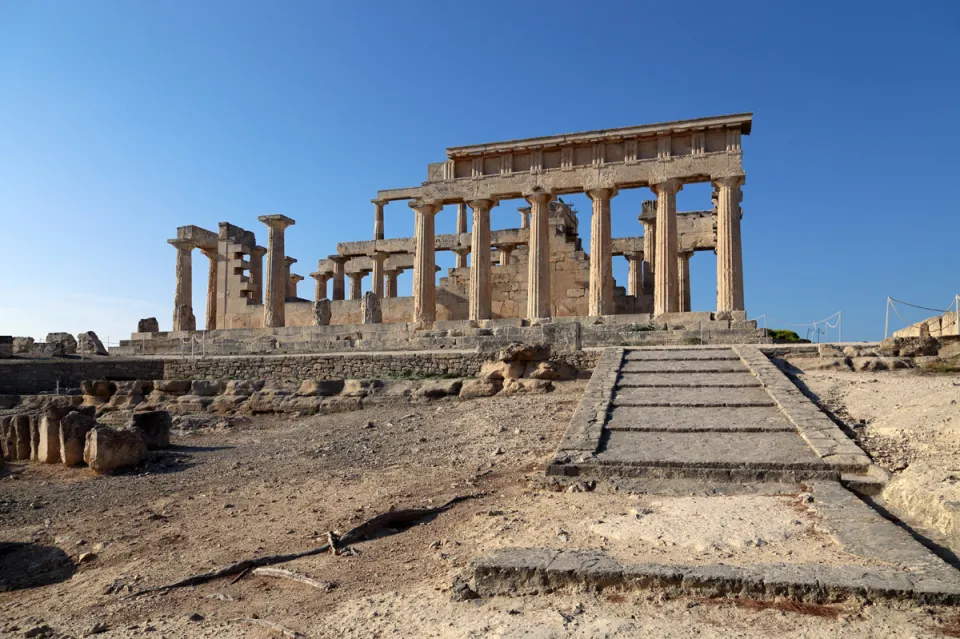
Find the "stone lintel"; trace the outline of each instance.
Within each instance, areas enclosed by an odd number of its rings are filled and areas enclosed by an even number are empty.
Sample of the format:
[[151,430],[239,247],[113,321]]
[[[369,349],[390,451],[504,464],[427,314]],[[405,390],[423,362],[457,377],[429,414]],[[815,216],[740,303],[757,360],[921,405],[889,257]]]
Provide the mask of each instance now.
[[199,248],[206,250],[217,250],[218,234],[194,225],[185,225],[177,228],[177,239],[187,240],[193,243],[193,246]]

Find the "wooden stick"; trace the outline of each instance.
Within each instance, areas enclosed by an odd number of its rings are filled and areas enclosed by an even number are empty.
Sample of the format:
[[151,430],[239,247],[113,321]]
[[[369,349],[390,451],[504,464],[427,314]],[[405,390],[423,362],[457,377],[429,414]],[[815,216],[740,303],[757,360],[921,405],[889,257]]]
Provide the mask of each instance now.
[[332,582],[328,582],[320,581],[293,571],[279,568],[262,567],[253,570],[252,574],[260,576],[272,577],[290,580],[305,584],[323,591],[328,591],[337,586]]
[[236,618],[228,620],[231,622],[240,622],[253,624],[263,626],[277,632],[282,636],[291,639],[307,639],[307,636],[299,632],[292,630],[272,621],[258,618]]
[[[164,591],[202,584],[221,578],[235,575],[261,567],[279,564],[310,556],[321,554],[330,551],[329,543],[321,546],[295,553],[272,555],[241,561],[211,572],[195,575],[170,584],[142,590],[123,598],[134,598],[145,594]],[[378,515],[350,530],[339,539],[338,546],[342,548],[349,544],[359,541],[380,530],[399,524],[411,524],[422,518],[449,510],[455,503],[479,497],[484,493],[477,494],[458,496],[435,508],[415,508],[392,511]]]

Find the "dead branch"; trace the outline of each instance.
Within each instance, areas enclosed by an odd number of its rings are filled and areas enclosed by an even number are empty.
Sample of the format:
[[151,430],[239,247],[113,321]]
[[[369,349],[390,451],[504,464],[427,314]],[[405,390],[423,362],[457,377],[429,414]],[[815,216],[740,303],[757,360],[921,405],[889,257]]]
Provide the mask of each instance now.
[[293,571],[279,568],[262,567],[253,570],[252,574],[260,576],[272,577],[290,580],[305,584],[323,591],[328,591],[337,586],[332,582],[328,582],[320,581]]
[[231,622],[240,622],[253,624],[262,626],[277,632],[282,636],[291,639],[307,639],[307,636],[299,632],[292,630],[272,621],[258,618],[236,618],[228,620]]
[[[149,593],[166,591],[205,583],[221,578],[240,574],[261,567],[279,564],[310,556],[321,554],[330,551],[330,543],[321,546],[295,553],[272,555],[241,561],[210,572],[192,576],[171,584],[145,589],[129,595],[124,598],[133,598]],[[413,508],[386,512],[369,519],[346,533],[338,540],[338,545],[341,549],[350,544],[366,538],[382,529],[402,525],[409,525],[423,518],[444,512],[460,502],[481,496],[483,493],[458,496],[437,507],[431,508]]]

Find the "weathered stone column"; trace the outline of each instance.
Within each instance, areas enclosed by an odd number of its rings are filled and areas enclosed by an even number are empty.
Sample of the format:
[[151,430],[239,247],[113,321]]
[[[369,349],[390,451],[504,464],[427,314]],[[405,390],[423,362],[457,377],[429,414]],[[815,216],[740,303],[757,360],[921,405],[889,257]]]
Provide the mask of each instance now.
[[631,296],[638,296],[642,289],[641,275],[642,261],[643,253],[628,253],[624,255],[628,262],[628,275],[627,294]]
[[365,270],[352,273],[347,273],[350,283],[349,299],[354,300],[358,300],[362,299],[362,280],[366,274]]
[[691,288],[689,264],[693,251],[678,251],[678,258],[679,312],[691,312]]
[[385,271],[386,280],[385,289],[385,297],[389,298],[393,298],[397,297],[398,288],[397,281],[398,276],[404,271],[401,269],[389,269]]
[[327,283],[331,276],[329,273],[324,273],[317,272],[309,274],[315,281],[315,292],[314,301],[318,301],[327,299]]
[[372,277],[371,290],[377,297],[382,299],[384,296],[384,262],[389,254],[378,251],[375,251],[369,255],[372,263]]
[[217,327],[217,300],[218,290],[217,283],[218,251],[215,249],[207,249],[202,251],[209,261],[207,292],[206,309],[205,330],[215,330]]
[[592,202],[592,214],[590,252],[589,309],[590,317],[613,314],[612,242],[610,212],[610,199],[618,192],[613,188],[602,188],[586,191]]
[[384,207],[388,202],[374,199],[370,201],[375,205],[374,232],[374,240],[384,240]]
[[549,205],[555,195],[548,192],[537,191],[523,195],[531,206],[528,259],[527,306],[527,319],[532,320],[551,317],[552,313],[551,303],[550,262],[549,229]]
[[299,299],[297,288],[298,283],[304,280],[305,278],[298,274],[290,274],[288,281],[288,286],[286,295],[287,299]]
[[[456,232],[458,236],[467,233],[468,224],[467,219],[467,204],[463,202],[457,204],[458,206]],[[462,251],[455,251],[456,255],[455,267],[462,268],[467,266],[467,256],[468,252]]]
[[530,227],[531,207],[522,207],[517,210],[519,211],[521,218],[520,229],[526,229]]
[[250,255],[250,273],[252,293],[252,301],[256,304],[263,304],[263,258],[267,251],[266,247],[258,246],[254,246]]
[[649,186],[658,195],[657,204],[655,261],[654,315],[679,311],[679,292],[677,254],[677,246],[676,193],[682,189],[682,183],[675,178]]
[[190,240],[172,239],[167,241],[177,249],[175,272],[176,280],[173,319],[173,331],[195,330],[195,326],[189,326],[189,317],[192,313],[192,254],[193,244]]
[[471,251],[473,255],[470,271],[469,296],[469,320],[483,320],[492,318],[490,219],[490,208],[495,205],[494,201],[487,199],[473,200],[468,203],[473,212],[473,222],[471,238]]
[[436,318],[436,274],[435,251],[435,216],[442,208],[441,204],[432,202],[414,201],[408,204],[415,212],[415,251],[413,285],[414,309],[412,321],[417,324],[434,322]]
[[512,244],[503,244],[497,246],[499,253],[499,266],[505,266],[510,265],[512,252],[515,250],[516,246]]
[[717,310],[718,314],[745,310],[744,301],[742,252],[740,223],[741,219],[741,212],[740,208],[741,194],[740,188],[743,183],[743,176],[714,179],[713,183],[718,192],[717,197]]
[[265,302],[263,326],[271,328],[285,326],[285,297],[289,280],[285,276],[285,249],[284,234],[286,227],[296,224],[294,220],[283,215],[265,215],[257,219],[268,226],[268,261],[264,291]]
[[349,258],[344,257],[337,255],[333,255],[328,258],[333,264],[333,274],[332,301],[339,301],[345,299],[345,265]]
[[655,271],[656,239],[656,227],[654,223],[641,220],[644,230],[644,253],[643,270],[642,274],[643,278],[643,290],[645,294],[653,294],[655,287],[654,277]]
[[296,297],[296,289],[295,284],[292,279],[291,270],[292,265],[298,261],[294,258],[287,256],[284,259],[285,280],[287,281],[287,287],[285,293],[285,298],[291,298]]
[[471,251],[470,249],[463,248],[459,248],[452,251],[456,254],[455,268],[463,268],[467,267],[467,258]]

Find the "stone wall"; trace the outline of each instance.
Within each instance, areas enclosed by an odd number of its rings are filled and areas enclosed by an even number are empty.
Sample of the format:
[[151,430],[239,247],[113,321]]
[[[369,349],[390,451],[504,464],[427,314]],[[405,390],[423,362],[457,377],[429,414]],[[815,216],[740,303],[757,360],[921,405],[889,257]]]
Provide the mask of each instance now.
[[140,379],[149,380],[162,379],[164,372],[164,362],[160,360],[111,358],[102,360],[65,360],[61,359],[47,360],[21,360],[13,359],[0,362],[0,394],[34,394],[54,391],[59,384],[60,389],[79,388],[80,382],[87,379],[127,380]]
[[944,336],[950,336],[959,335],[956,312],[950,311],[941,316],[932,317],[902,329],[894,332],[893,337],[901,338],[912,337],[919,337],[925,333],[931,337],[938,338]]

